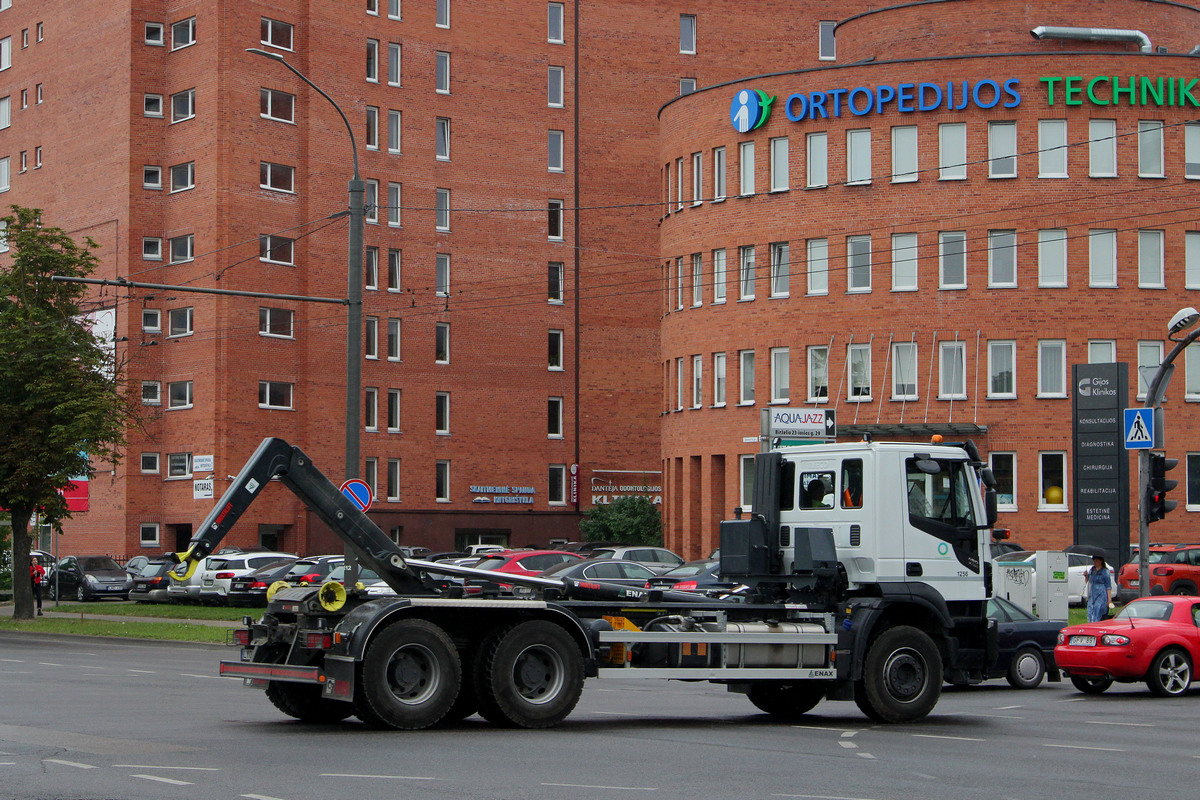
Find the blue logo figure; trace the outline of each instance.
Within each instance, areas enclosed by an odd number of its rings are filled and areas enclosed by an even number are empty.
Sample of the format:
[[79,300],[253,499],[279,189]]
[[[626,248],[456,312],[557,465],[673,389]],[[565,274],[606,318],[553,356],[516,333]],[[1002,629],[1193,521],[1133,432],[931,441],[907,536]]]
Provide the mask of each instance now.
[[737,132],[746,133],[762,126],[769,117],[775,97],[766,95],[763,91],[742,89],[737,93],[731,103],[730,112],[731,123]]

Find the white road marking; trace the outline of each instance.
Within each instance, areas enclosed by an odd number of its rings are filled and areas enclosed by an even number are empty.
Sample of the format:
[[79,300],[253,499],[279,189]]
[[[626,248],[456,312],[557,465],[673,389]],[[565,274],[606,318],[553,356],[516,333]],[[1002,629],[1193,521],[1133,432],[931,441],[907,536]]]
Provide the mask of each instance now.
[[338,773],[321,773],[319,777],[348,778],[358,778],[375,779],[398,780],[432,781],[437,779],[433,777],[412,776],[390,775],[368,774]]
[[875,756],[869,753],[858,752],[860,753],[856,753],[856,756],[866,759],[875,759]]
[[146,674],[156,674],[156,672],[147,670],[127,669],[126,671],[128,672]]
[[623,712],[601,711],[597,711],[593,713],[600,715],[623,716],[633,716],[633,712]]
[[939,780],[936,776],[930,774],[919,772],[913,772],[912,774],[918,777],[923,778],[929,780]]
[[248,800],[281,800],[283,799],[270,796],[255,794],[244,794],[239,796]]
[[1024,707],[1020,705],[1012,705],[1014,706],[997,707],[992,710],[1012,710]]
[[859,731],[853,730],[848,730],[841,733],[841,737],[853,737]]
[[1086,746],[1048,743],[1043,743],[1043,746],[1070,749],[1109,752],[1126,752],[1124,749]]
[[857,744],[853,742],[839,740],[838,743],[841,747],[848,749],[857,749]]
[[46,662],[38,662],[38,665],[43,666],[63,667],[63,665],[58,663]]
[[193,783],[157,776],[142,774],[133,774],[132,777],[179,786],[195,785]]
[[824,726],[802,725],[792,725],[791,727],[795,729],[801,729],[823,731],[835,733],[839,733],[841,735],[852,734],[859,732],[858,730],[843,729]]
[[985,739],[970,737],[951,736],[947,735],[921,734],[910,734],[913,736],[919,738],[942,739],[948,740],[980,742],[987,741]]
[[13,663],[25,663],[24,660],[14,659],[4,659],[0,658],[0,662]]
[[209,771],[221,771],[220,768],[202,767],[180,766],[147,765],[139,764],[112,764],[112,768],[127,768],[146,769],[169,770]]
[[0,762],[0,766],[7,766],[16,765],[16,762]]
[[558,783],[542,783],[541,786],[553,787],[612,790],[619,791],[657,791],[657,787],[636,787],[622,786],[600,785],[593,785]]
[[241,681],[242,679],[237,677],[214,675],[205,675],[199,674],[181,673],[181,677],[187,677],[205,679],[215,679],[222,680]]
[[1119,722],[1115,722],[1092,720],[1086,720],[1085,723],[1089,724],[1123,726],[1144,727],[1156,727],[1156,725],[1147,723]]
[[60,759],[47,758],[42,761],[48,763],[53,763],[72,767],[82,769],[90,769],[97,768],[93,765],[86,764]]
[[861,798],[842,796],[805,795],[796,794],[773,794],[772,797],[791,798],[796,798],[800,800],[876,800],[873,798]]

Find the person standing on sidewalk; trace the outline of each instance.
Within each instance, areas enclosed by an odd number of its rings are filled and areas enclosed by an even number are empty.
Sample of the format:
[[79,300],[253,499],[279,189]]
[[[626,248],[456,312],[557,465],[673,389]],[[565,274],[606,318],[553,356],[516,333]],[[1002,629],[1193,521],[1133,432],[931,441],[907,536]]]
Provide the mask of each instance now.
[[31,580],[33,593],[36,604],[38,617],[43,615],[42,608],[42,585],[45,574],[45,570],[40,564],[38,556],[32,556],[30,563]]

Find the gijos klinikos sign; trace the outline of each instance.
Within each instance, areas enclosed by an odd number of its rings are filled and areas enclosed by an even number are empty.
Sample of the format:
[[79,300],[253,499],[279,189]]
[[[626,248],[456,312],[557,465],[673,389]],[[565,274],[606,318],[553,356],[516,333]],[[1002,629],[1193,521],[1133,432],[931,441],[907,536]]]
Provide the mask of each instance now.
[[[910,82],[799,92],[788,95],[782,104],[785,115],[792,122],[889,112],[910,113],[941,110],[1015,108],[1024,101],[1020,79],[1015,78],[995,79],[985,78],[977,80],[952,80],[944,82]],[[1043,100],[1047,106],[1142,106],[1200,108],[1200,78],[1101,75],[1097,76],[1043,76],[1030,92]],[[730,108],[730,121],[740,134],[760,127],[767,121],[777,98],[759,90],[743,89],[734,94]]]

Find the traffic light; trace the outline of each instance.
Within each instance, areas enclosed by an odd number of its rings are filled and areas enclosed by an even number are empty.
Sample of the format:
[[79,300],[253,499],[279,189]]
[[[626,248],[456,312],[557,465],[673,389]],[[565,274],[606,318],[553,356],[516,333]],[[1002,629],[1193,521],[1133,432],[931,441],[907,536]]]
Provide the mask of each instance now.
[[1178,465],[1178,460],[1169,458],[1157,453],[1149,453],[1149,480],[1146,492],[1145,504],[1145,514],[1147,522],[1154,522],[1162,519],[1177,506],[1177,501],[1166,499],[1167,492],[1178,485],[1178,481],[1166,478],[1166,473]]

